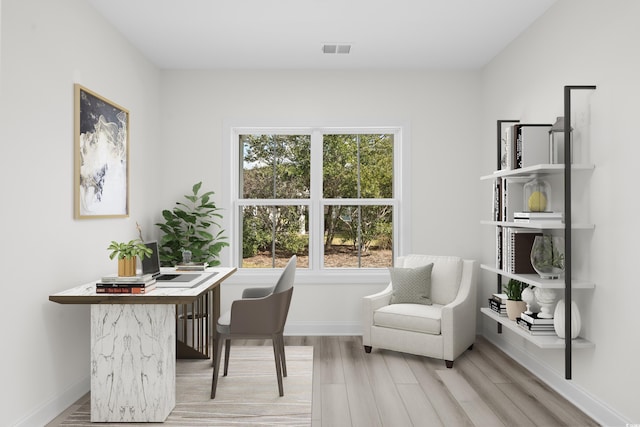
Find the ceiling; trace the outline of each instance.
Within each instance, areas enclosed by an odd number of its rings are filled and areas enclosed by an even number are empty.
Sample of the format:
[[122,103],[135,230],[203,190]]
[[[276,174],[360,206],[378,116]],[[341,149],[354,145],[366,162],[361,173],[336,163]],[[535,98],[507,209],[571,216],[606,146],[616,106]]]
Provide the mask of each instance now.
[[[87,0],[153,63],[164,69],[473,69],[482,67],[558,0]],[[323,44],[351,44],[350,54],[323,54]]]

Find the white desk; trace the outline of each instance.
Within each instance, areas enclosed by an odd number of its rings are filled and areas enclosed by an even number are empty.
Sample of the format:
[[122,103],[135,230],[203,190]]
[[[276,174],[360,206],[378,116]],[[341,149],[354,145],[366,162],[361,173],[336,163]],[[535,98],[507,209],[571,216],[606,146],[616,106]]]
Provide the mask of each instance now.
[[212,294],[213,307],[208,320],[207,334],[212,331],[219,316],[219,284],[235,272],[236,268],[208,268],[203,277],[213,272],[218,273],[192,288],[157,288],[149,293],[141,295],[121,294],[95,294],[95,281],[48,296],[50,301],[65,304],[91,304],[91,422],[164,422],[175,406],[176,313],[176,305],[192,303],[205,294]]

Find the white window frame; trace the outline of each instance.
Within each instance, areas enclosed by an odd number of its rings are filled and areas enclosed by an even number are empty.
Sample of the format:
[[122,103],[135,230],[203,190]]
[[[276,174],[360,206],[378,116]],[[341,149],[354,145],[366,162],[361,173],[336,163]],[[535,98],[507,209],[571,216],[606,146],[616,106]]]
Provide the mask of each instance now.
[[[324,205],[370,205],[385,204],[393,206],[393,258],[404,255],[411,246],[410,203],[410,132],[408,124],[402,122],[381,126],[379,122],[347,121],[343,123],[323,123],[311,121],[300,123],[286,123],[270,121],[237,120],[225,122],[223,126],[222,162],[223,186],[226,190],[222,205],[224,209],[222,222],[231,245],[220,254],[223,265],[238,267],[237,273],[232,276],[232,283],[255,284],[270,284],[281,272],[280,268],[258,269],[240,268],[238,251],[241,246],[241,233],[239,229],[239,175],[243,164],[238,147],[239,134],[311,134],[311,190],[309,199],[280,201],[278,204],[309,205],[309,235],[310,268],[296,270],[296,283],[330,284],[346,283],[361,284],[381,283],[389,279],[387,268],[324,268],[324,256],[320,248],[324,234],[323,224],[319,214]],[[322,199],[322,134],[394,134],[394,180],[393,199]],[[252,204],[273,204],[272,200],[251,199]]]

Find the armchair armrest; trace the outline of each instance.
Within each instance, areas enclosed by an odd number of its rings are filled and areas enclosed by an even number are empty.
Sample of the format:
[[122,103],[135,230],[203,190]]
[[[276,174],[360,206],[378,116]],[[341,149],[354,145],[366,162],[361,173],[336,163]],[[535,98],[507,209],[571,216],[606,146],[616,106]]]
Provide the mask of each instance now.
[[378,309],[387,305],[390,303],[392,291],[392,285],[390,282],[389,285],[383,290],[375,294],[363,297],[363,310],[362,314],[363,324],[363,341],[364,345],[370,345],[370,338],[371,334],[370,329],[374,324],[373,319],[374,312]]
[[464,260],[463,271],[459,291],[454,301],[442,307],[441,318],[441,331],[444,341],[444,356],[445,360],[453,360],[471,345],[475,342],[476,328],[476,286],[478,271],[478,265],[476,261],[468,260]]

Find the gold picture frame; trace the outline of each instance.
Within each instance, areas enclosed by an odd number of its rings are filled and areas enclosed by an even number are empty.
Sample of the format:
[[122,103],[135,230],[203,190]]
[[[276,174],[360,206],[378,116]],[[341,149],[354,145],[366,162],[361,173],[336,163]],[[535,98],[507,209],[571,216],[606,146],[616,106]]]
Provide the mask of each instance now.
[[75,121],[74,125],[75,163],[74,183],[75,191],[75,219],[106,218],[125,218],[129,216],[129,111],[79,84],[74,84],[74,99]]

